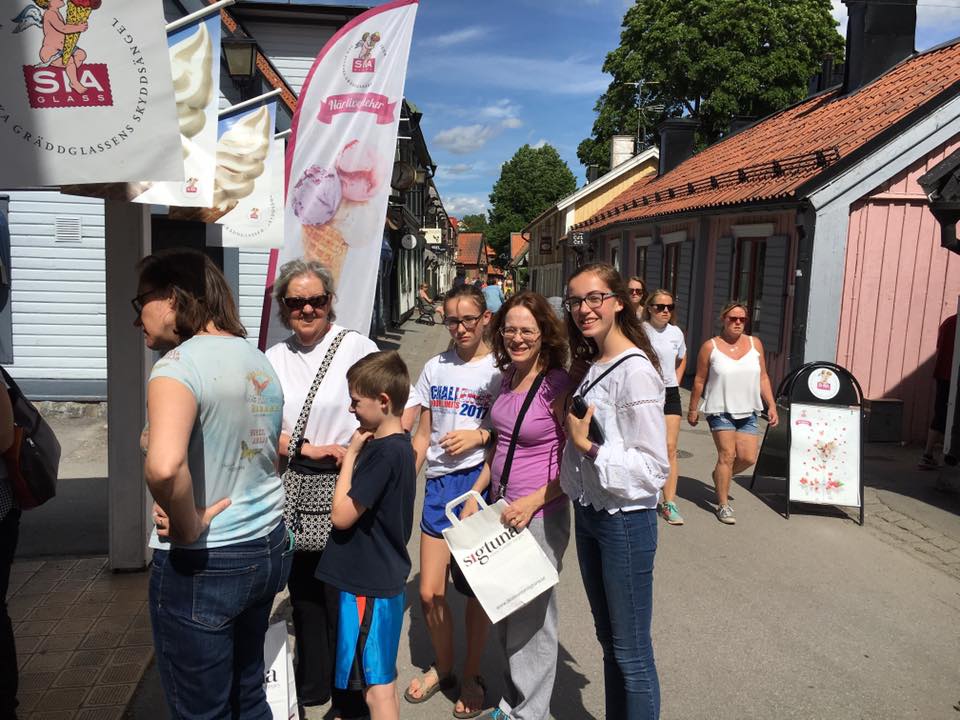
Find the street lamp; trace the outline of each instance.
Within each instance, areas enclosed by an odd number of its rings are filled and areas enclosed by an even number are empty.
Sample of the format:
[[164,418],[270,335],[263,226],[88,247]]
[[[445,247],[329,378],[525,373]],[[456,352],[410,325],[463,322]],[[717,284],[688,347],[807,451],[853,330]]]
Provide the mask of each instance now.
[[240,89],[245,93],[250,90],[257,73],[256,63],[257,51],[257,43],[253,38],[242,36],[232,36],[222,38],[222,47],[228,73]]

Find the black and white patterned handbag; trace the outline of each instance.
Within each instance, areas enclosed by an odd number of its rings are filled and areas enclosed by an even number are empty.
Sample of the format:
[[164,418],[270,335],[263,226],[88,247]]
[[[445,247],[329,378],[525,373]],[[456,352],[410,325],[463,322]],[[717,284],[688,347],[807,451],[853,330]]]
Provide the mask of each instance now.
[[284,510],[284,522],[293,534],[297,551],[319,552],[325,548],[331,529],[331,514],[335,487],[339,472],[333,459],[318,461],[303,457],[300,453],[303,443],[303,437],[314,399],[343,339],[350,330],[343,329],[333,340],[325,355],[306,397],[299,417],[291,435],[288,447],[288,465],[282,477],[285,495]]

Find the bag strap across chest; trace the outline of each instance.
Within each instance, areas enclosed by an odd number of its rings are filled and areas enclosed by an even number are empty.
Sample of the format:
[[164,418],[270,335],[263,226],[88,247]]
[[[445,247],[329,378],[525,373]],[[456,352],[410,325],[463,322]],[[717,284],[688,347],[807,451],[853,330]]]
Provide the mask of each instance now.
[[513,459],[518,441],[519,435],[523,420],[545,377],[547,371],[541,371],[536,377],[526,395],[517,417],[514,427],[502,470],[499,484],[498,499],[503,498],[505,494]]
[[307,394],[299,416],[291,435],[288,447],[288,458],[293,459],[299,455],[303,442],[306,425],[312,409],[312,403],[333,361],[334,357],[344,338],[351,330],[343,328],[332,341],[323,359],[312,384]]
[[615,362],[612,366],[608,368],[587,386],[582,388],[579,394],[581,397],[585,397],[588,392],[615,369],[621,364],[632,358],[638,358],[645,359],[644,356],[637,354],[629,354]]

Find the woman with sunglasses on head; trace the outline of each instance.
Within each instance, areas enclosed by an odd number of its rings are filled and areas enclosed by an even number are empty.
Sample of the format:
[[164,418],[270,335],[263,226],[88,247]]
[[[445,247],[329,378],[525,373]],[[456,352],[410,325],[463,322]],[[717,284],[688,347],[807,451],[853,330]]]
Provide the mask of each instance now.
[[573,500],[577,555],[598,638],[603,651],[606,717],[627,720],[654,720],[659,717],[660,692],[651,639],[654,558],[657,545],[656,501],[669,472],[664,417],[664,386],[657,357],[630,302],[625,284],[617,271],[608,264],[591,264],[579,269],[568,281],[565,305],[572,358],[589,361],[589,367],[573,398],[566,421],[567,437],[560,473],[562,490]]
[[639,318],[643,319],[642,314],[647,297],[645,281],[638,276],[633,276],[628,279],[627,287],[630,303]]
[[675,502],[678,477],[677,446],[682,415],[682,408],[679,388],[686,366],[686,348],[684,334],[674,323],[675,298],[669,290],[656,289],[648,298],[644,306],[643,317],[643,326],[658,357],[665,386],[665,398],[664,409],[667,437],[667,448],[670,465],[670,471],[667,481],[662,490],[662,503],[659,511],[667,523],[681,526],[684,522]]
[[[565,415],[564,406],[571,382],[565,368],[568,352],[566,333],[561,322],[542,294],[523,292],[508,299],[492,320],[493,350],[497,365],[503,372],[503,380],[490,414],[497,437],[495,450],[473,488],[482,493],[491,485],[491,501],[503,497],[509,504],[501,518],[519,531],[527,526],[558,572],[570,536],[570,506],[559,485],[559,467],[565,439],[562,423]],[[505,695],[490,717],[496,720],[546,720],[550,714],[550,703],[555,679],[558,648],[558,610],[554,589],[550,589],[496,624],[497,635],[508,664]],[[465,503],[461,519],[478,511],[478,503],[472,499]]]
[[[447,503],[471,490],[483,467],[485,446],[490,439],[490,409],[501,385],[501,375],[485,336],[491,317],[481,291],[472,285],[464,285],[448,291],[444,301],[444,321],[453,341],[453,348],[428,360],[414,388],[422,406],[419,424],[413,440],[418,472],[426,462],[426,481],[421,524],[420,557],[420,594],[423,613],[435,654],[435,663],[420,676],[413,679],[404,695],[408,703],[423,703],[438,692],[455,687],[452,616],[445,597],[450,573],[451,555],[441,532],[451,525],[445,513]],[[473,718],[482,712],[485,700],[485,688],[479,669],[489,624],[485,613],[476,598],[469,597],[466,604],[466,653],[462,685],[453,714],[458,718]]]
[[152,367],[147,389],[147,426],[140,438],[145,453],[144,475],[154,501],[149,607],[159,674],[172,718],[267,718],[271,714],[263,687],[264,667],[263,643],[275,595],[286,583],[293,549],[282,517],[283,489],[276,468],[283,398],[277,377],[266,358],[248,341],[225,277],[204,253],[178,249],[149,255],[139,263],[138,295],[132,302],[147,348],[166,353]]
[[[326,473],[335,485],[348,442],[358,426],[357,418],[350,411],[350,397],[346,379],[347,370],[359,359],[378,350],[373,340],[354,332],[348,332],[334,322],[335,285],[330,271],[320,262],[298,259],[282,265],[274,284],[274,294],[281,322],[293,332],[287,339],[268,349],[266,354],[278,375],[284,394],[283,421],[279,450],[282,457],[303,459],[321,474]],[[364,716],[366,710],[360,693],[335,690],[333,682],[339,600],[339,590],[313,577],[322,552],[299,550],[294,555],[289,586],[297,649],[296,680],[299,703],[305,707],[321,705],[333,699],[333,706],[346,718]],[[290,448],[291,438],[312,386],[330,348],[338,339],[340,343],[312,400],[299,448]],[[298,496],[288,490],[287,501],[295,513]]]
[[720,317],[722,328],[720,334],[705,342],[698,353],[696,375],[691,393],[687,420],[691,426],[696,426],[699,418],[698,407],[706,416],[718,453],[718,458],[713,474],[718,507],[716,514],[721,523],[732,525],[737,521],[728,500],[731,478],[755,464],[758,451],[758,416],[766,402],[770,427],[776,427],[778,419],[771,383],[767,373],[763,347],[759,339],[747,335],[745,331],[749,316],[747,306],[739,302],[730,302],[721,310]]

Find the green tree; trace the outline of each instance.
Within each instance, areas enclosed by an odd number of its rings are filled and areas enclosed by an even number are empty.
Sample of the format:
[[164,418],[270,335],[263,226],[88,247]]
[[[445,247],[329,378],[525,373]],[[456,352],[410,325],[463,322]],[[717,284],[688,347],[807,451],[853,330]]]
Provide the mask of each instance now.
[[839,63],[843,55],[844,41],[831,14],[831,0],[637,0],[623,18],[620,46],[608,54],[602,68],[614,78],[594,107],[597,116],[590,136],[579,145],[577,154],[582,164],[608,168],[610,139],[615,134],[636,134],[639,121],[649,132],[659,120],[668,117],[690,116],[700,119],[700,142],[711,143],[722,136],[735,116],[763,117],[804,98],[809,78],[819,70],[822,59],[830,53]]
[[488,229],[488,224],[486,214],[469,214],[463,216],[460,221],[466,232],[479,232],[486,233]]
[[489,228],[486,234],[487,243],[496,251],[501,267],[509,258],[509,243],[510,233],[519,231],[539,214],[558,201],[576,190],[576,180],[572,172],[553,147],[547,144],[535,149],[525,143],[502,167],[500,176],[490,193]]

